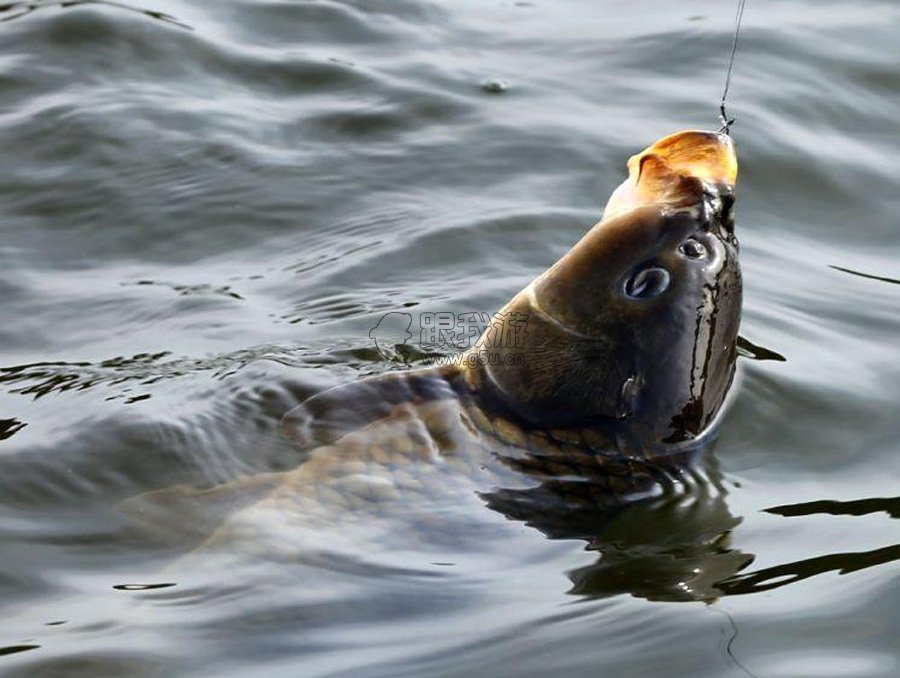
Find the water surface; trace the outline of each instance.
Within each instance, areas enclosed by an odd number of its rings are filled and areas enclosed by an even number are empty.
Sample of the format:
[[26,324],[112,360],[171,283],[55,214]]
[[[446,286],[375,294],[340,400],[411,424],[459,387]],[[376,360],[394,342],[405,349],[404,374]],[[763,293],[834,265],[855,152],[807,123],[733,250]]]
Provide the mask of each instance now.
[[631,154],[677,128],[713,126],[731,38],[733,9],[721,3],[452,0],[217,1],[153,0],[149,6],[191,27],[117,7],[40,5],[25,15],[3,8],[0,27],[0,314],[0,593],[0,669],[5,675],[530,676],[896,676],[898,671],[898,541],[900,265],[897,115],[900,104],[900,4],[751,0],[730,95],[740,159],[738,222],[745,282],[743,335],[770,360],[745,359],[719,439],[679,497],[636,504],[603,527],[599,540],[552,539],[473,502],[461,502],[419,542],[394,531],[384,550],[318,567],[275,557],[273,542],[259,539],[269,556],[241,569],[211,562],[172,579],[169,568],[196,544],[199,516],[186,509],[139,528],[118,506],[124,499],[177,484],[201,488],[298,465],[298,452],[278,436],[278,419],[301,399],[326,387],[399,368],[375,348],[368,333],[387,312],[491,312],[558,257],[595,221]]

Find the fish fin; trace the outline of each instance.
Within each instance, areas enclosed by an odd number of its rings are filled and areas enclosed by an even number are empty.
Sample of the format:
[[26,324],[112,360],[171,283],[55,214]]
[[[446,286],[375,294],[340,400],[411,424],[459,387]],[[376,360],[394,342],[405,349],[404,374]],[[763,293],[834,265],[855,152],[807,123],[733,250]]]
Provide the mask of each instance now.
[[146,536],[154,536],[168,543],[194,542],[206,538],[232,514],[259,500],[276,487],[280,473],[262,473],[257,475],[242,477],[228,483],[208,488],[198,488],[183,484],[147,492],[120,502],[114,509],[125,516],[131,526]]

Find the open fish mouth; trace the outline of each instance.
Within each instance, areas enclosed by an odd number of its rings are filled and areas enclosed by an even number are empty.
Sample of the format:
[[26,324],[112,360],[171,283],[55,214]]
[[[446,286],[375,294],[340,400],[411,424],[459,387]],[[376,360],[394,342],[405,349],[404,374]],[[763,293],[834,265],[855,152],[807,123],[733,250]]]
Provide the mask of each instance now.
[[738,169],[736,151],[731,137],[723,133],[697,130],[686,130],[664,137],[639,153],[632,156],[627,163],[629,176],[612,194],[605,208],[604,218],[645,205],[658,204],[668,205],[676,208],[693,206],[710,199],[717,202],[716,211],[722,213],[724,221],[729,221]]

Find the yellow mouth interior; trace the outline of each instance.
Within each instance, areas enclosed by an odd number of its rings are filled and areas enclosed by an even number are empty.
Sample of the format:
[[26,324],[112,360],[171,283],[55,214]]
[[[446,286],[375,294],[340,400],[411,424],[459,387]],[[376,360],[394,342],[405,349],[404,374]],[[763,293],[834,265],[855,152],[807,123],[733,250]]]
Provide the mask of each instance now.
[[660,203],[676,205],[689,204],[698,198],[698,179],[706,183],[733,189],[737,178],[738,166],[734,145],[730,137],[724,134],[706,131],[689,130],[676,133],[663,138],[641,152],[631,157],[628,162],[629,178],[615,190],[606,206],[605,216],[643,205]]

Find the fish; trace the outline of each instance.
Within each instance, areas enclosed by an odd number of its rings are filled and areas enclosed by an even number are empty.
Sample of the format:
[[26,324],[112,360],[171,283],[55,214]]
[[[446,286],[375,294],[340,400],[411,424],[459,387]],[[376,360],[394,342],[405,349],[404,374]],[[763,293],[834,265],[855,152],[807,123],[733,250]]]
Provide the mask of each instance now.
[[144,496],[138,512],[152,516],[154,507],[171,510],[200,501],[222,508],[225,514],[201,547],[228,551],[237,540],[256,546],[256,556],[318,562],[340,552],[356,555],[452,540],[458,516],[487,509],[509,522],[524,523],[553,538],[591,537],[602,519],[628,503],[657,494],[679,479],[715,431],[734,379],[742,299],[742,282],[734,217],[737,155],[729,134],[689,129],[662,138],[627,160],[628,177],[611,195],[600,220],[568,252],[503,306],[477,343],[451,363],[363,379],[316,394],[283,415],[280,432],[296,446],[300,462],[293,470],[255,475],[200,492],[183,487]]

